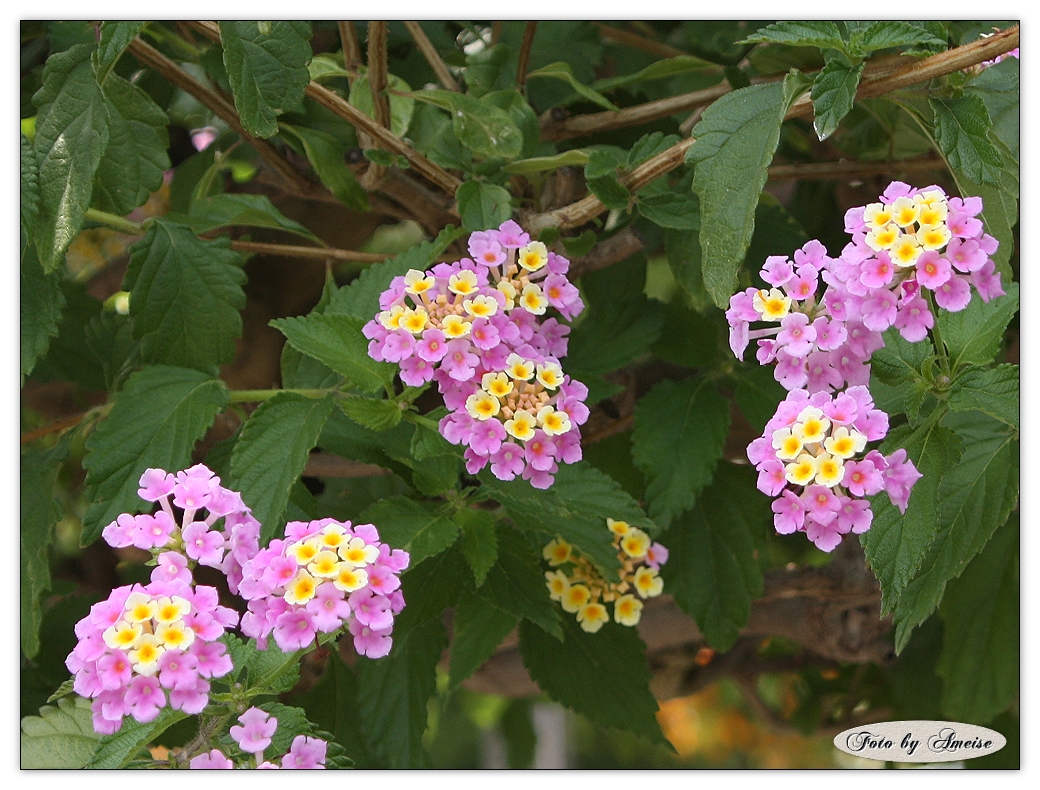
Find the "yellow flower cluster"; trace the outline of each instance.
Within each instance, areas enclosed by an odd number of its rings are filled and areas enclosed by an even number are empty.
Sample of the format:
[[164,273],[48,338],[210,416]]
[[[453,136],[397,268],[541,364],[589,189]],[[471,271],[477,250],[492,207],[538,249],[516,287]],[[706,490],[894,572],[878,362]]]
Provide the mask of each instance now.
[[293,578],[285,583],[284,601],[291,604],[304,605],[313,598],[322,582],[330,582],[340,591],[348,594],[368,584],[368,573],[365,567],[377,561],[379,551],[376,546],[366,543],[362,538],[349,536],[340,524],[330,524],[319,533],[288,545],[284,555],[295,560],[298,568]]
[[571,431],[572,425],[568,413],[556,409],[551,402],[554,392],[563,382],[563,373],[559,364],[551,360],[537,363],[514,353],[508,357],[506,371],[485,373],[481,380],[481,389],[468,397],[465,406],[469,415],[482,422],[495,417],[502,421],[507,434],[523,442],[530,440],[539,427],[550,437]]
[[844,462],[852,458],[865,448],[866,436],[853,428],[838,425],[833,431],[831,422],[819,409],[809,406],[802,410],[796,422],[789,427],[774,431],[771,442],[778,459],[785,462],[785,477],[791,483],[804,486],[814,483],[831,488],[841,483],[844,477]]
[[645,532],[624,522],[607,518],[607,525],[611,532],[621,565],[619,582],[608,582],[586,556],[561,538],[555,538],[543,548],[543,556],[554,569],[544,573],[551,599],[560,602],[564,611],[574,614],[582,630],[591,633],[596,633],[609,618],[606,604],[613,604],[613,619],[621,625],[635,626],[640,620],[644,604],[642,600],[660,595],[663,589],[663,581],[658,575],[658,566],[666,556],[659,544],[653,544]]
[[875,251],[887,250],[893,263],[901,267],[913,266],[925,250],[941,250],[950,241],[952,234],[946,224],[948,205],[945,196],[937,190],[930,190],[914,197],[902,196],[889,204],[873,203],[864,207],[863,219],[867,230],[865,243]]
[[134,672],[146,676],[154,675],[158,670],[158,661],[167,649],[186,650],[194,641],[196,634],[185,622],[183,617],[191,612],[191,603],[180,596],[163,597],[156,599],[146,593],[136,592],[129,595],[124,605],[124,611],[120,619],[104,631],[102,635],[105,644],[110,648],[125,651]]

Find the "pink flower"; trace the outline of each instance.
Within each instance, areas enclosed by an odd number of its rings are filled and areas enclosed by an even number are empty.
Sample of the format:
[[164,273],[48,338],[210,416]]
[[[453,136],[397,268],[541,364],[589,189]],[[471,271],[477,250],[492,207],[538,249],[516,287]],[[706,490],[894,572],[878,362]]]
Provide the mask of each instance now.
[[281,769],[324,769],[327,749],[327,743],[320,738],[298,735],[293,741],[289,751],[282,759]]
[[212,749],[210,752],[201,754],[194,757],[189,761],[189,769],[233,769],[233,762],[228,758],[218,749]]
[[231,736],[245,753],[262,753],[271,743],[271,739],[277,727],[278,720],[257,707],[252,707],[239,717],[239,725],[232,726],[229,731]]

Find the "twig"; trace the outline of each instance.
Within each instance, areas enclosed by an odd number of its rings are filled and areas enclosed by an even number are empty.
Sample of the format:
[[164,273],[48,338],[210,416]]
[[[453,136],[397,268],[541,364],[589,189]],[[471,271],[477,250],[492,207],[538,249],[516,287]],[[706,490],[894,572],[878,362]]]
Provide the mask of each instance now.
[[[391,130],[391,113],[388,98],[385,91],[388,86],[387,22],[371,21],[368,26],[368,69],[367,74],[375,122],[385,130]],[[383,166],[371,162],[360,179],[360,186],[370,191],[378,187],[386,171]],[[362,144],[366,147],[370,144],[366,139]]]
[[611,423],[595,433],[587,435],[582,439],[582,445],[586,445],[594,443],[617,434],[622,433],[632,427],[634,420],[633,415],[628,415]]
[[536,21],[528,21],[525,27],[518,59],[516,77],[516,86],[518,91],[523,92],[526,80],[528,63],[538,22]]
[[[339,21],[338,26],[343,54],[345,70],[351,74],[356,74],[361,63],[360,45],[358,39],[356,27],[353,21]],[[354,77],[348,75],[348,83],[352,85]]]
[[390,470],[375,465],[363,463],[340,457],[330,453],[323,452],[311,454],[308,458],[305,468],[301,476],[306,477],[347,478],[357,478],[379,476],[391,474]]
[[689,53],[664,43],[652,40],[643,36],[610,26],[600,22],[593,22],[603,37],[614,40],[618,43],[637,49],[659,57],[666,58],[689,55]]
[[234,240],[230,244],[233,250],[264,255],[271,255],[318,260],[331,260],[367,263],[374,263],[383,261],[392,256],[391,254],[365,252],[340,249],[313,247]]
[[503,21],[495,21],[492,26],[492,33],[490,43],[491,47],[499,42],[504,25]]
[[142,64],[158,72],[171,82],[193,96],[232,128],[258,152],[262,159],[286,181],[294,191],[305,193],[311,191],[312,185],[286,161],[270,143],[265,140],[253,137],[242,125],[236,108],[222,96],[195,78],[138,37],[131,42],[128,49]]
[[51,434],[61,432],[77,425],[90,413],[84,412],[77,415],[61,419],[22,434],[20,438],[20,444],[24,445],[43,437]]
[[585,274],[608,266],[627,258],[643,249],[646,242],[631,226],[627,226],[613,236],[597,244],[584,256],[573,261],[568,275],[573,279]]
[[768,168],[768,177],[770,181],[793,179],[809,180],[848,179],[877,175],[884,175],[894,172],[920,172],[945,169],[946,163],[938,157],[928,156],[914,159],[873,162],[862,162],[848,161],[790,164],[772,166]]
[[434,72],[438,80],[447,90],[460,92],[461,88],[452,75],[446,64],[437,51],[428,37],[422,29],[418,22],[412,21],[403,21],[404,25]]

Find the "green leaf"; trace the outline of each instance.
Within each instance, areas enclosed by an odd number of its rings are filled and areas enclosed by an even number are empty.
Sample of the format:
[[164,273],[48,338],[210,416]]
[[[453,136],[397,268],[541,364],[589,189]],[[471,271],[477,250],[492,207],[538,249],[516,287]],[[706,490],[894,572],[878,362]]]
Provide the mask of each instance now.
[[91,759],[84,767],[105,770],[123,768],[153,741],[175,723],[186,718],[189,714],[166,707],[159,714],[157,718],[150,722],[142,724],[130,717],[126,717],[120,730],[114,734],[103,737]]
[[46,274],[37,259],[34,248],[29,246],[21,261],[20,272],[20,355],[21,375],[20,386],[24,384],[26,378],[34,369],[38,360],[46,356],[52,338],[58,334],[59,325],[66,302],[61,287],[62,275],[57,272]]
[[1007,147],[1016,166],[1020,158],[1020,140],[1019,119],[1020,97],[1020,70],[1018,58],[1009,57],[998,63],[987,67],[965,86],[965,92],[980,97],[985,104],[992,122],[992,134]]
[[632,732],[653,743],[668,745],[656,718],[658,704],[649,688],[650,674],[646,664],[645,647],[636,630],[608,621],[596,635],[583,632],[573,617],[564,617],[564,639],[561,643],[525,621],[520,624],[520,652],[523,663],[531,677],[551,699],[587,717],[595,724]]
[[918,24],[911,22],[891,20],[869,23],[851,30],[848,52],[855,57],[864,57],[875,51],[896,47],[905,47],[913,45],[946,48],[947,42],[945,38],[940,38],[933,32]]
[[663,78],[698,70],[716,70],[718,65],[691,55],[681,55],[658,60],[638,71],[630,74],[597,80],[591,87],[596,90],[604,92],[636,83]]
[[39,169],[40,202],[36,233],[38,252],[45,271],[49,272],[62,265],[67,247],[80,230],[90,201],[94,178],[109,139],[106,103],[90,63],[92,46],[78,45],[48,58],[43,73],[43,87],[32,99],[39,111],[33,145]]
[[359,517],[360,522],[374,524],[382,540],[394,548],[402,548],[410,553],[410,565],[414,567],[426,558],[440,553],[453,544],[459,534],[459,525],[448,518],[431,512],[407,497],[397,496],[380,500],[365,510]]
[[384,262],[368,266],[353,282],[335,292],[326,313],[344,313],[367,322],[379,312],[379,295],[389,287],[393,277],[405,275],[409,269],[426,270],[440,254],[444,252],[451,243],[465,234],[464,229],[448,226],[432,241],[426,241]]
[[813,81],[812,96],[815,116],[814,128],[820,141],[825,140],[837,129],[840,122],[851,110],[853,106],[859,81],[866,63],[862,61],[855,65],[841,57],[832,57],[825,65]]
[[961,173],[972,181],[990,185],[999,185],[999,177],[1003,162],[1002,156],[988,136],[992,125],[985,103],[976,95],[963,95],[959,98],[930,98],[929,103],[934,113],[935,137],[942,153],[952,169]]
[[1013,272],[1009,262],[1016,248],[1014,229],[1018,224],[1019,218],[1018,198],[1019,194],[1019,172],[1017,162],[1010,160],[1010,153],[1000,143],[997,148],[1002,148],[1006,161],[999,175],[998,184],[994,186],[970,180],[964,174],[957,171],[953,173],[961,195],[977,195],[983,200],[984,208],[981,217],[987,232],[996,238],[999,244],[997,251],[991,256],[1006,285],[1011,280]]
[[30,246],[35,234],[36,223],[39,211],[40,194],[38,165],[32,143],[24,134],[20,134],[20,216],[22,237],[21,242],[22,258],[25,258],[26,250]]
[[717,650],[726,650],[731,647],[750,616],[752,600],[763,593],[763,576],[756,554],[756,538],[766,532],[771,522],[768,500],[758,494],[753,473],[747,468],[724,463],[719,465],[714,483],[704,490],[695,507],[682,515],[661,538],[670,551],[669,561],[661,568],[666,591],[671,592],[679,606],[694,618],[708,642]]
[[20,744],[20,770],[45,769],[76,769],[85,767],[96,749],[101,736],[94,731],[89,700],[78,696],[59,699],[57,706],[40,707],[40,716],[25,716],[21,721]]
[[333,56],[320,54],[314,56],[308,65],[308,72],[311,80],[318,81],[328,78],[337,77],[350,79],[351,75]]
[[485,581],[477,590],[477,594],[502,611],[530,621],[557,639],[563,639],[559,611],[550,599],[538,556],[518,532],[510,527],[500,524],[497,530],[498,555],[494,564],[489,570]]
[[104,21],[101,25],[98,47],[93,56],[93,64],[97,82],[104,87],[107,78],[125,50],[148,23],[144,21]]
[[504,110],[466,94],[443,90],[428,90],[415,93],[416,98],[449,110],[451,114],[453,131],[458,140],[477,157],[501,157],[507,159],[515,159],[521,155],[523,148],[523,135],[509,114]]
[[365,733],[374,752],[392,768],[429,768],[429,758],[423,746],[422,739],[427,720],[427,703],[436,691],[436,668],[447,641],[444,627],[438,619],[430,620],[402,635],[395,632],[393,649],[389,656],[376,660],[358,658],[359,674],[358,707],[365,724]]
[[639,196],[637,204],[641,215],[663,228],[668,228],[680,230],[699,230],[700,226],[699,205],[688,195],[672,192],[666,192],[658,195]]
[[535,489],[526,481],[518,479],[508,482],[498,480],[485,469],[478,476],[485,492],[504,506],[511,519],[518,527],[549,536],[558,535],[590,557],[609,580],[617,581],[618,559],[606,521],[607,517],[628,522],[654,535],[658,528],[643,512],[636,501],[623,491],[616,481],[583,462],[561,467],[551,488],[541,491]]
[[586,186],[604,205],[611,209],[623,211],[628,211],[633,194],[620,181],[616,174],[611,173],[599,177],[586,180]]
[[771,366],[753,366],[749,365],[734,369],[734,375],[737,381],[734,394],[736,402],[742,413],[756,431],[761,431],[776,412],[778,404],[786,398],[786,392],[773,376]]
[[159,190],[163,183],[164,174],[171,166],[167,150],[169,146],[168,119],[165,113],[143,89],[115,74],[109,74],[103,88],[107,110],[108,143],[96,171],[93,204],[101,210],[123,216],[146,202],[151,193]]
[[354,397],[339,401],[339,406],[349,417],[360,425],[377,432],[389,430],[401,422],[401,409],[395,401],[363,397]]
[[417,462],[412,464],[412,483],[424,495],[433,497],[439,496],[459,483],[459,466],[462,456],[462,450],[446,441],[436,430],[420,423],[415,428],[412,438],[410,458]]
[[681,382],[666,380],[656,385],[639,400],[635,408],[632,453],[636,466],[646,474],[648,482],[646,493],[649,517],[665,526],[693,505],[699,493],[712,479],[715,467],[723,452],[729,424],[729,402],[720,396],[710,379],[695,377]]
[[525,174],[553,170],[566,166],[583,166],[589,162],[589,155],[578,148],[551,156],[536,157],[515,161],[503,167],[501,171],[512,174]]
[[367,193],[359,185],[353,173],[345,164],[346,145],[332,135],[320,130],[279,122],[279,129],[297,140],[309,162],[323,184],[347,207],[359,211],[368,211]]
[[992,369],[969,368],[956,377],[951,388],[948,401],[950,409],[956,411],[977,410],[985,413],[1016,429],[1019,427],[1019,366],[1006,364]]
[[272,736],[269,748],[274,754],[283,754],[290,750],[293,740],[299,735],[314,736],[315,726],[308,721],[306,713],[302,708],[283,704],[279,702],[264,702],[257,707],[276,719],[278,723],[275,731]]
[[914,381],[922,378],[922,368],[926,361],[936,353],[930,339],[926,338],[920,342],[911,342],[904,339],[897,329],[893,327],[883,333],[884,346],[876,351],[871,358],[871,373],[886,384],[895,385],[908,381]]
[[101,530],[121,513],[138,511],[143,504],[137,494],[141,474],[148,468],[160,468],[171,472],[187,468],[195,442],[203,436],[217,413],[227,406],[230,396],[224,383],[195,370],[163,366],[149,366],[129,377],[123,389],[117,396],[109,416],[95,428],[87,440],[83,466],[87,472],[87,498],[90,503],[83,518],[82,546],[88,545],[100,535]]
[[968,364],[984,365],[990,363],[1000,350],[1006,329],[1019,307],[1019,287],[1017,283],[1006,283],[1006,294],[987,303],[973,298],[964,310],[954,313],[944,310],[939,312],[937,322],[954,370]]
[[511,197],[510,193],[500,186],[480,181],[464,181],[457,189],[456,196],[463,229],[471,232],[497,228],[512,216]]
[[776,43],[791,46],[803,46],[844,51],[845,45],[841,31],[835,22],[828,21],[801,21],[797,22],[777,22],[761,29],[753,35],[746,38],[743,43]]
[[273,205],[269,197],[265,195],[236,193],[217,195],[193,201],[190,209],[189,220],[193,230],[199,234],[219,227],[234,226],[264,227],[282,230],[308,239],[324,246],[323,242],[313,233],[301,224],[287,217]]
[[[411,92],[411,86],[402,79],[390,73],[387,77],[388,96],[391,119],[390,131],[397,137],[403,137],[407,131],[415,108],[415,100],[412,96],[399,94]],[[350,90],[348,102],[353,106],[371,118],[375,118],[375,112],[367,73],[362,73],[355,78]]]
[[554,62],[536,70],[527,73],[527,79],[542,77],[558,79],[566,82],[582,97],[608,110],[620,110],[616,105],[596,90],[580,82],[574,75],[570,65],[565,62]]
[[871,528],[859,537],[869,563],[880,583],[882,592],[882,615],[892,612],[901,599],[907,585],[917,572],[939,527],[938,491],[943,475],[959,461],[962,444],[956,435],[933,419],[920,426],[912,432],[905,426],[892,430],[880,449],[886,455],[899,447],[905,448],[909,459],[923,476],[914,485],[905,514],[901,514],[885,492],[871,498],[871,507],[874,514]]
[[800,91],[792,87],[794,81],[789,74],[784,82],[750,86],[725,95],[709,106],[692,132],[697,141],[686,153],[686,162],[694,165],[693,191],[700,197],[701,222],[700,243],[703,255],[702,267],[705,285],[717,306],[725,308],[731,295],[737,288],[736,274],[753,234],[756,208],[767,177],[767,169],[779,144],[780,127],[787,109]]
[[291,690],[299,680],[299,664],[294,661],[287,671],[281,672],[286,663],[289,654],[284,653],[274,645],[269,644],[265,650],[258,649],[255,639],[244,640],[227,633],[222,639],[228,646],[228,652],[233,660],[235,677],[248,688],[264,688],[266,693],[279,693]]
[[156,220],[149,227],[144,237],[130,248],[130,262],[124,280],[124,289],[130,291],[130,310],[135,338],[143,340],[142,355],[145,361],[184,366],[215,373],[219,365],[231,361],[235,351],[235,341],[242,333],[242,320],[239,312],[246,304],[242,286],[246,278],[241,266],[241,257],[230,249],[228,239],[201,240],[187,226]]
[[312,399],[292,392],[281,392],[259,405],[244,424],[231,456],[230,473],[231,487],[241,493],[243,499],[262,526],[261,539],[262,544],[280,533],[291,487],[304,470],[310,451],[316,444],[322,429],[335,404],[330,396],[319,399]]
[[947,414],[943,423],[955,431],[964,448],[959,461],[947,469],[938,487],[939,526],[917,573],[900,597],[895,613],[897,652],[907,643],[913,628],[923,622],[941,602],[948,581],[959,576],[973,557],[979,553],[998,527],[1006,521],[1018,498],[1019,486],[1019,443],[1001,423],[975,412]]
[[349,315],[326,313],[272,320],[270,324],[283,333],[294,348],[320,361],[333,370],[347,377],[353,385],[366,392],[374,392],[390,385],[396,369],[394,365],[372,359],[368,354],[368,341],[361,332],[362,321]]
[[944,647],[936,672],[945,679],[941,702],[943,712],[952,720],[980,724],[988,723],[1015,700],[1019,685],[1020,582],[1019,577],[1019,519],[1012,519],[994,534],[984,551],[976,557],[959,578],[950,584],[940,610],[944,625]]
[[490,658],[506,636],[515,628],[520,620],[518,616],[500,609],[482,597],[465,591],[454,610],[449,677],[449,688],[453,689],[470,676]]
[[[660,336],[651,351],[661,359],[677,365],[694,368],[710,366],[721,360],[719,346],[720,332],[717,324],[701,313],[691,308],[681,299],[675,299],[664,306],[665,319]],[[764,370],[771,379],[769,370],[756,365],[754,370]],[[770,417],[776,402],[783,399],[782,393],[770,408]],[[729,351],[726,355],[728,361]]]
[[466,508],[457,512],[453,518],[461,529],[459,541],[460,548],[473,573],[475,585],[479,587],[484,583],[488,572],[498,558],[498,544],[494,519],[487,511]]
[[301,108],[305,89],[309,81],[307,65],[312,56],[310,45],[311,29],[309,23],[296,21],[255,22],[232,21],[219,23],[224,65],[228,75],[236,107],[246,130],[256,136],[266,138],[278,132],[277,115]]

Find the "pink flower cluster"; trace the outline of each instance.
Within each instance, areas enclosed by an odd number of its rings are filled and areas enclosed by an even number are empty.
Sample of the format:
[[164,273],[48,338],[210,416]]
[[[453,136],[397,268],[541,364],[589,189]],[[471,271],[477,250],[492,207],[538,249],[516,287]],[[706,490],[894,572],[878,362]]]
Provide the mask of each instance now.
[[[908,342],[921,341],[935,324],[927,291],[938,306],[952,312],[963,310],[970,301],[972,285],[985,302],[1004,293],[991,256],[999,245],[976,216],[983,210],[980,197],[949,198],[935,185],[921,190],[893,181],[877,203],[851,209],[845,215],[846,230],[853,238],[838,258],[830,258],[822,244],[813,239],[795,253],[793,263],[784,256],[769,256],[760,274],[771,289],[750,289],[732,296],[726,315],[730,325],[730,347],[741,360],[750,340],[758,340],[757,360],[762,364],[775,363],[774,376],[787,390],[836,391],[847,385],[868,384],[870,356],[883,345],[881,333],[894,325]],[[752,330],[753,322],[780,324]],[[819,294],[821,279],[829,287]]]
[[866,497],[884,490],[901,512],[906,510],[911,488],[921,476],[902,448],[886,457],[874,449],[863,455],[867,442],[882,440],[888,431],[888,415],[876,408],[865,386],[854,386],[834,396],[826,392],[791,391],[765,427],[763,435],[748,445],[747,456],[759,472],[758,489],[775,499],[772,504],[775,528],[781,535],[801,531],[821,550],[829,552],[838,545],[843,534],[865,532],[870,528],[873,515]]
[[239,594],[248,601],[248,611],[242,618],[242,633],[257,639],[259,649],[266,649],[267,637],[272,633],[279,649],[287,653],[313,645],[317,633],[330,633],[346,627],[353,637],[355,649],[361,654],[373,659],[387,655],[392,645],[393,618],[405,605],[398,576],[409,564],[409,554],[381,543],[376,529],[372,524],[354,525],[329,518],[310,522],[289,522],[285,529],[285,539],[276,539],[245,563]]
[[[230,728],[230,734],[241,750],[253,756],[256,769],[324,769],[327,749],[327,743],[320,738],[297,735],[293,741],[289,750],[282,758],[280,765],[264,759],[263,752],[271,745],[272,737],[277,729],[278,719],[253,706],[239,717],[239,724]],[[235,767],[235,763],[218,749],[192,757],[189,763],[190,769],[231,769]],[[253,767],[247,764],[240,767]]]
[[[153,582],[191,582],[190,567],[196,563],[222,570],[227,577],[231,591],[237,593],[244,563],[259,550],[260,525],[238,493],[221,486],[219,477],[201,463],[172,475],[160,469],[147,469],[140,477],[138,495],[147,502],[159,502],[160,509],[153,514],[132,515],[123,513],[103,529],[102,536],[112,547],[134,546],[157,554],[158,564],[151,576]],[[182,510],[179,524],[173,506]],[[222,528],[217,528],[217,522],[222,519]]]
[[[467,469],[474,474],[490,462],[493,475],[508,481],[519,474],[539,488],[550,486],[559,460],[569,464],[581,459],[579,426],[588,418],[587,387],[564,376],[558,359],[566,355],[569,327],[546,313],[552,307],[564,320],[572,320],[584,307],[577,288],[568,279],[569,260],[548,250],[511,220],[494,229],[472,233],[468,243],[470,256],[453,263],[439,263],[426,272],[412,270],[394,279],[380,298],[381,312],[363,328],[373,359],[400,364],[401,381],[414,387],[435,381],[451,413],[441,421],[440,431],[451,443],[467,445]],[[490,382],[501,378],[506,382],[492,390]]]
[[233,668],[224,644],[217,641],[226,629],[238,624],[238,613],[218,604],[217,589],[207,586],[193,587],[179,580],[121,587],[113,590],[107,600],[95,604],[74,629],[79,641],[65,663],[74,676],[74,692],[92,700],[93,728],[100,734],[116,733],[127,714],[139,722],[151,722],[166,705],[190,714],[200,713],[209,702],[210,678],[224,676]]

